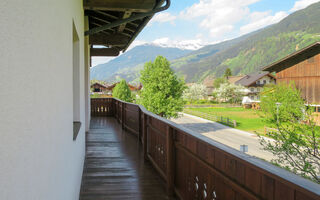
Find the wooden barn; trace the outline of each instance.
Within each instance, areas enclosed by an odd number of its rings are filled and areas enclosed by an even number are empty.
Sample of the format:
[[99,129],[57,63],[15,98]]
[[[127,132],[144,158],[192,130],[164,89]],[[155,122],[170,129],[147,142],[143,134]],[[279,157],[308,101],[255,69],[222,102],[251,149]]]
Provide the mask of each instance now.
[[300,89],[302,96],[308,104],[320,104],[320,41],[313,44],[293,53],[278,61],[262,69],[265,71],[276,72],[277,83],[288,83],[294,81],[298,89]]
[[301,92],[302,97],[308,105],[314,107],[314,118],[317,125],[320,125],[320,68],[320,42],[317,42],[300,50],[262,69],[271,72],[276,72],[277,84],[282,83],[289,83],[293,81],[297,87]]

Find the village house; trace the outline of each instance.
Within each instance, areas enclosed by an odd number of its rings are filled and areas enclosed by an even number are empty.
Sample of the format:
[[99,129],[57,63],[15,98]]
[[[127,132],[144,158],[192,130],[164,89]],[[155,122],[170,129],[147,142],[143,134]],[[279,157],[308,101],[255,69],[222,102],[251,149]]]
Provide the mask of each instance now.
[[[126,50],[155,14],[168,9],[170,5],[171,0],[5,0],[0,0],[0,22],[2,30],[0,32],[0,69],[0,200],[86,200],[119,199],[217,199],[225,200],[254,199],[318,200],[320,195],[319,185],[271,164],[210,139],[178,125],[147,110],[143,106],[111,98],[90,98],[90,61],[92,56],[117,56]],[[45,82],[46,89],[42,89]],[[101,45],[105,48],[96,48]]]
[[[128,86],[132,93],[133,92],[137,92],[141,90],[142,88],[142,84],[140,83],[139,85],[135,85],[137,86],[127,83]],[[119,82],[115,83],[106,87],[106,92],[107,90],[108,94],[112,95],[112,91],[114,88]]]
[[245,75],[239,75],[237,76],[231,76],[227,77],[228,82],[231,84],[235,84],[238,80],[242,79]]
[[105,92],[107,90],[107,86],[97,82],[95,83],[94,83],[90,86],[92,91],[93,92],[98,93]]
[[[320,112],[320,42],[316,42],[283,58],[278,61],[267,66],[262,69],[265,71],[272,72],[276,72],[277,84],[294,82],[295,86],[300,90],[302,97],[308,105],[314,107],[314,112]],[[320,123],[320,117],[317,117],[316,120],[319,125]]]
[[[95,84],[94,82],[91,86],[90,85],[92,92],[99,93],[109,93],[107,94],[112,95],[112,91],[114,88],[119,82],[109,85],[105,85],[97,82]],[[133,92],[136,92],[141,90],[142,88],[142,84],[137,85],[137,86],[130,84],[128,84],[129,89]]]
[[[207,90],[207,95],[209,100],[213,100],[213,92],[215,88],[214,89],[214,84],[215,78],[212,76],[208,76],[203,80],[202,84],[206,86]],[[231,76],[227,77],[227,79],[228,83],[232,84],[236,84],[234,83],[244,77],[243,75],[239,75],[237,76]]]
[[276,84],[276,79],[271,73],[267,72],[256,72],[245,76],[235,82],[235,84],[244,86],[245,87],[248,89],[247,95],[251,102],[252,101],[259,101],[260,99],[260,92],[262,92],[263,88],[266,84]]

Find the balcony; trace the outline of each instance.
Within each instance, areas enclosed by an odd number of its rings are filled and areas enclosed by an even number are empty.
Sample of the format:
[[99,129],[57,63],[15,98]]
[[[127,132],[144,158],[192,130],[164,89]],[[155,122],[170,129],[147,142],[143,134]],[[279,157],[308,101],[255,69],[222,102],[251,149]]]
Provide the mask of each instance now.
[[81,191],[81,200],[92,199],[167,199],[171,198],[184,199],[200,199],[223,200],[244,199],[291,200],[320,200],[320,186],[261,160],[242,153],[184,128],[174,123],[147,111],[144,107],[110,98],[104,99],[92,99],[91,104],[92,119],[90,132],[87,136],[86,158]]

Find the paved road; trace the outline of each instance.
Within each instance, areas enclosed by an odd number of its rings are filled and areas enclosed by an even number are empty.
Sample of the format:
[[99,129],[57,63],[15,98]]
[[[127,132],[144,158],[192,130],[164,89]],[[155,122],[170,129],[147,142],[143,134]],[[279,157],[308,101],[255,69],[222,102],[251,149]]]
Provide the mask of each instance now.
[[171,120],[176,123],[184,126],[184,127],[199,133],[221,143],[236,149],[239,150],[241,145],[245,144],[248,145],[248,154],[270,161],[273,157],[272,154],[261,149],[261,145],[259,143],[258,136],[254,134],[239,130],[214,122],[194,116],[186,114],[183,114],[181,118]]

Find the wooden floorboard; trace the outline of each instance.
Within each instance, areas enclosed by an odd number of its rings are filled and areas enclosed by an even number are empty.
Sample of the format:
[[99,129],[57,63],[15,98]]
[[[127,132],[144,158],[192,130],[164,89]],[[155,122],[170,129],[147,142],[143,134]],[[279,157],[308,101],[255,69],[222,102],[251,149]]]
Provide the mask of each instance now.
[[164,182],[156,172],[149,162],[143,159],[142,148],[137,139],[134,135],[122,130],[121,127],[114,118],[106,117],[101,117],[97,118],[92,118],[90,130],[86,137],[86,157],[81,189],[80,196],[80,200],[96,200],[119,199],[149,199],[154,200],[171,199],[166,196]]

